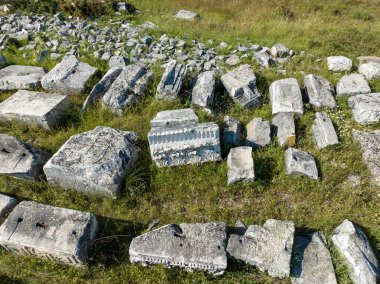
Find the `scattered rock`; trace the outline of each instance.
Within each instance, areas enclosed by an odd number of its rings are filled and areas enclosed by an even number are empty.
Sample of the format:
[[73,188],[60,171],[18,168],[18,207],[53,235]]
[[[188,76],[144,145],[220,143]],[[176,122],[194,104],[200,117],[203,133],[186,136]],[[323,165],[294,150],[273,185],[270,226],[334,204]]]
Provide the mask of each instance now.
[[223,274],[227,267],[226,245],[227,239],[226,225],[224,223],[214,222],[213,223],[171,224],[162,227],[137,237],[132,240],[129,250],[130,261],[133,263],[142,263],[143,265],[154,264],[162,264],[169,268],[176,267],[180,267],[189,270],[203,270],[215,275],[219,275]]
[[85,213],[69,209],[60,208],[29,201],[23,201],[16,206],[6,219],[0,228],[0,244],[7,250],[16,254],[27,255],[33,255],[65,263],[76,266],[80,266],[86,261],[88,249],[90,242],[94,240],[97,234],[98,228],[96,217],[89,213]]
[[241,123],[239,119],[233,118],[225,115],[224,120],[223,137],[223,141],[225,145],[236,146],[240,143],[241,137]]
[[242,147],[232,148],[229,153],[227,161],[228,175],[228,184],[231,184],[241,182],[254,182],[254,164],[252,156],[252,147]]
[[253,55],[253,57],[259,65],[263,67],[268,68],[275,64],[275,62],[272,57],[265,53],[261,52],[254,52]]
[[365,125],[372,124],[380,122],[380,93],[374,93],[370,94],[361,94],[353,96],[348,99],[348,105],[352,108],[353,116],[356,122],[360,123],[361,125]]
[[369,63],[372,62],[379,63],[380,65],[380,58],[376,56],[359,56],[361,57],[357,57],[357,58],[359,62],[359,66],[363,64]]
[[299,175],[307,177],[313,179],[318,179],[318,171],[315,160],[312,155],[307,152],[301,151],[297,149],[293,148],[288,148],[285,153],[285,161],[286,171],[288,175]]
[[41,67],[28,66],[14,65],[10,65],[0,70],[0,90],[3,91],[13,90],[28,89],[35,89],[41,86],[41,79],[45,74],[45,70]]
[[173,17],[185,20],[195,20],[200,18],[200,15],[197,13],[192,12],[187,10],[181,10]]
[[272,114],[275,115],[279,113],[288,113],[298,115],[303,115],[303,104],[301,91],[298,84],[297,80],[293,78],[288,78],[273,82],[270,86],[269,93],[270,91],[270,99],[272,107]]
[[365,76],[367,80],[369,80],[376,79],[380,77],[380,63],[374,62],[370,62],[368,63],[367,63],[360,65],[358,71]]
[[171,60],[167,65],[165,71],[157,88],[156,99],[167,99],[171,100],[176,99],[179,95],[180,91],[182,87],[183,81],[186,75],[186,67],[182,64],[181,64],[174,60]]
[[72,188],[84,192],[95,194],[109,195],[115,198],[117,197],[126,177],[136,160],[140,149],[136,146],[137,140],[137,136],[135,132],[123,131],[101,126],[97,126],[94,130],[75,135],[71,137],[46,164],[43,168],[49,184],[61,186],[63,188]]
[[281,44],[277,44],[273,46],[270,51],[272,56],[282,58],[288,57],[290,52],[290,51],[285,45]]
[[246,128],[247,128],[247,132],[246,145],[251,147],[255,149],[255,148],[264,147],[270,143],[271,141],[271,136],[270,138],[271,130],[269,121],[264,120],[261,118],[253,118],[248,124]]
[[5,218],[17,204],[18,203],[16,199],[12,197],[7,196],[2,194],[0,194],[0,225],[5,219]]
[[334,98],[335,90],[334,86],[326,79],[324,77],[310,74],[304,77],[304,84],[307,95],[309,99],[309,103],[316,107],[326,107],[334,109],[337,105]]
[[199,106],[203,107],[207,112],[211,112],[213,105],[215,93],[216,85],[216,79],[214,71],[207,71],[198,75],[197,80],[193,88],[192,93],[192,103]]
[[181,109],[177,110],[174,110],[162,111],[158,113],[157,114],[155,118],[150,123],[152,128],[159,128],[172,127],[184,125],[194,125],[199,122],[197,121],[199,120],[197,116],[194,111],[195,110],[189,109]]
[[243,235],[233,234],[230,237],[227,247],[227,251],[230,256],[243,261],[249,264],[256,266],[262,271],[267,271],[272,277],[287,278],[290,274],[290,266],[295,227],[293,222],[280,221],[271,219],[266,221],[264,226],[250,225]]
[[351,70],[352,66],[352,60],[346,57],[342,56],[331,56],[327,58],[328,69],[331,71],[338,72],[348,71]]
[[314,140],[317,145],[318,148],[321,149],[331,145],[335,145],[340,143],[339,142],[338,137],[335,131],[333,124],[331,120],[325,113],[320,112],[316,113],[312,128]]
[[70,105],[69,97],[56,94],[51,94],[21,90],[20,90],[4,101],[0,103],[0,120],[5,122],[16,121],[23,124],[30,125],[37,125],[49,130],[53,129],[59,125],[67,110]]
[[272,120],[272,124],[274,129],[274,133],[277,137],[278,143],[281,147],[290,147],[295,146],[296,142],[296,135],[295,124],[294,119],[292,114],[286,113],[278,113],[278,114],[274,116]]
[[231,66],[235,66],[238,65],[238,64],[240,60],[239,56],[238,56],[235,54],[234,54],[230,56],[225,60],[227,61],[225,61],[227,65]]
[[125,68],[128,63],[127,57],[126,59],[125,57],[118,55],[113,55],[109,60],[109,67],[110,69],[117,68]]
[[326,238],[322,232],[316,232],[308,235],[296,237],[295,262],[293,271],[292,284],[322,284],[320,283],[336,284],[337,282],[332,261],[329,250],[328,251]]
[[345,258],[350,269],[351,280],[356,284],[378,283],[380,279],[380,267],[375,255],[365,234],[358,226],[348,220],[344,220],[343,223],[336,228],[333,233],[332,240],[336,248]]
[[348,96],[360,94],[366,94],[371,92],[371,90],[367,82],[362,74],[358,74],[354,73],[355,74],[346,75],[344,76],[338,81],[336,89],[337,96]]

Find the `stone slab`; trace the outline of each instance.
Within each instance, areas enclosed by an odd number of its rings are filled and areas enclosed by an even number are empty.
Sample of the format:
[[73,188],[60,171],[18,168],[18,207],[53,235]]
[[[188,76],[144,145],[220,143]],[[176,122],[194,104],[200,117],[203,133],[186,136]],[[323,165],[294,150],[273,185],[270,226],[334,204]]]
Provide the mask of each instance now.
[[327,58],[327,63],[329,71],[340,72],[351,70],[352,66],[352,60],[344,56],[331,56]]
[[85,213],[73,210],[45,205],[29,201],[23,201],[16,206],[0,227],[0,244],[7,250],[20,255],[29,255],[41,257],[76,266],[80,266],[86,261],[87,257],[88,247],[91,241],[95,239],[98,229],[96,217],[89,213]]
[[312,128],[313,136],[315,142],[318,148],[320,149],[333,145],[339,144],[339,140],[334,128],[333,124],[331,120],[325,113],[319,112],[317,113],[316,113]]
[[350,96],[360,94],[366,94],[371,92],[371,90],[364,76],[365,75],[355,73],[353,74],[343,76],[339,81],[338,81],[336,89],[337,96]]
[[380,93],[374,93],[370,94],[361,94],[353,96],[348,99],[348,103],[352,110],[353,116],[356,122],[360,123],[362,125],[366,125],[378,123],[380,120]]
[[0,69],[0,90],[3,91],[15,90],[28,89],[35,89],[41,86],[41,79],[46,73],[42,67],[28,66],[15,65],[11,65],[4,68]]
[[293,148],[290,148],[285,151],[285,161],[286,171],[288,175],[299,175],[307,177],[313,179],[318,179],[318,169],[315,162],[314,158],[310,153]]
[[192,91],[192,103],[199,106],[204,108],[208,112],[212,111],[214,101],[216,85],[216,79],[214,71],[207,71],[198,75],[197,79]]
[[0,194],[0,224],[4,221],[6,217],[18,203],[16,199],[12,197],[6,195]]
[[71,136],[51,159],[47,162],[43,168],[49,184],[61,186],[63,188],[71,188],[83,192],[94,194],[107,195],[115,198],[118,196],[127,175],[137,159],[140,148],[137,147],[137,134],[134,132],[117,130],[109,127],[98,126],[93,130]]
[[334,100],[335,88],[328,80],[321,76],[309,74],[304,77],[304,85],[306,93],[309,99],[309,103],[316,107],[325,107],[335,109],[337,105],[335,99]]
[[156,95],[157,99],[173,100],[178,98],[180,92],[183,84],[184,79],[186,75],[186,67],[182,64],[181,64],[174,60],[171,60],[167,65],[164,73],[158,85]]
[[227,183],[230,184],[241,182],[254,182],[254,162],[252,156],[252,147],[247,147],[241,146],[243,147],[231,148],[227,160],[228,175],[228,179]]
[[60,124],[70,105],[69,97],[56,94],[51,94],[22,90],[20,90],[4,101],[0,103],[0,120],[4,122],[9,122],[14,121],[28,125],[37,125],[49,130],[56,128]]
[[269,89],[271,105],[272,105],[272,114],[275,115],[279,113],[288,113],[300,116],[304,112],[303,108],[303,104],[301,91],[298,82],[295,78],[289,78],[276,81],[271,84]]
[[174,127],[182,125],[194,125],[198,123],[198,117],[192,109],[180,109],[178,110],[171,110],[158,112],[156,116],[150,123],[152,128],[169,127]]
[[277,137],[278,144],[282,147],[290,147],[295,146],[296,142],[296,134],[295,123],[293,115],[288,113],[280,113],[276,115],[275,115],[272,120],[272,124],[274,129],[274,133]]
[[246,146],[249,146],[255,149],[260,147],[264,147],[269,144],[270,144],[271,140],[271,130],[269,121],[264,120],[261,118],[255,118],[250,121],[246,127],[247,131]]

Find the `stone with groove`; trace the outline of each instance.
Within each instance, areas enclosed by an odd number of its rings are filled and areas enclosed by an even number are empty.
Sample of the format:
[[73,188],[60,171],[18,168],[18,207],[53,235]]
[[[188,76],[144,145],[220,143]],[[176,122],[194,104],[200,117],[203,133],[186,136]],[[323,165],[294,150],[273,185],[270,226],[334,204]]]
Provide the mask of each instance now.
[[252,148],[243,146],[242,147],[232,148],[229,153],[227,161],[228,175],[228,184],[231,184],[241,182],[254,182],[254,164],[252,156]]
[[3,91],[15,90],[26,89],[35,89],[40,87],[42,78],[46,73],[42,67],[28,66],[14,65],[10,65],[0,70],[0,90]]
[[340,143],[339,142],[338,137],[335,131],[333,124],[331,120],[325,113],[319,112],[317,113],[316,113],[312,128],[313,135],[315,143],[316,143],[318,148],[321,149],[331,145],[335,145]]
[[158,85],[156,95],[156,99],[173,100],[178,98],[180,92],[186,75],[186,67],[182,64],[181,64],[174,60],[171,60],[166,66],[165,71]]
[[269,89],[271,105],[272,105],[272,114],[275,115],[279,113],[288,113],[300,116],[304,112],[303,108],[303,104],[301,91],[298,82],[295,78],[289,78],[276,81],[271,84]]
[[288,175],[299,175],[307,177],[313,179],[318,179],[318,169],[315,161],[313,156],[307,152],[303,151],[294,148],[290,148],[285,151],[285,161],[286,171]]
[[334,86],[326,79],[321,76],[309,74],[304,77],[304,84],[305,90],[309,99],[309,103],[316,107],[326,107],[334,109],[337,106],[334,98],[335,90]]
[[352,110],[353,116],[356,122],[360,123],[362,125],[366,125],[378,123],[380,120],[380,93],[373,93],[369,94],[361,94],[353,96],[348,99],[348,103]]

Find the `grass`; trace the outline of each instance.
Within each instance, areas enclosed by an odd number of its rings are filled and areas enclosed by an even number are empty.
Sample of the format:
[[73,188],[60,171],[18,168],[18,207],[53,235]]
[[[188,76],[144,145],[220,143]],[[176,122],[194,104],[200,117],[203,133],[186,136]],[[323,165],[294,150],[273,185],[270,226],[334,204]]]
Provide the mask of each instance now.
[[[319,182],[299,177],[290,177],[285,174],[284,149],[278,148],[274,138],[271,145],[254,152],[256,181],[252,184],[226,185],[227,174],[226,161],[201,165],[159,169],[151,162],[147,140],[150,120],[161,110],[191,107],[188,97],[189,90],[185,87],[178,102],[160,102],[154,99],[155,90],[163,70],[158,65],[154,68],[154,80],[143,100],[136,106],[130,108],[121,116],[116,116],[96,106],[81,114],[79,110],[85,95],[73,99],[74,105],[68,114],[68,119],[61,128],[48,133],[40,128],[0,124],[0,132],[11,134],[36,146],[54,153],[71,135],[92,129],[98,125],[105,125],[125,130],[134,130],[140,135],[139,144],[142,150],[135,169],[126,181],[125,190],[120,199],[114,200],[107,198],[86,195],[50,186],[44,182],[36,183],[0,176],[0,192],[12,195],[21,200],[31,200],[57,206],[92,212],[98,216],[102,229],[100,238],[94,242],[88,267],[79,269],[36,258],[15,256],[4,251],[0,251],[0,282],[9,283],[260,283],[290,283],[289,280],[274,279],[252,267],[231,260],[224,276],[216,278],[201,272],[189,273],[178,269],[170,270],[158,265],[146,268],[128,263],[128,248],[132,237],[144,233],[151,220],[160,220],[160,224],[188,222],[224,221],[231,227],[237,218],[248,224],[261,224],[270,218],[296,221],[297,233],[320,229],[327,235],[339,283],[350,283],[346,266],[339,254],[333,247],[330,238],[332,230],[346,218],[357,223],[364,228],[379,259],[380,253],[380,192],[370,181],[369,171],[361,160],[361,151],[351,137],[352,129],[379,129],[379,124],[364,128],[355,123],[345,99],[338,99],[339,108],[334,112],[327,111],[337,128],[341,144],[319,151],[312,140],[311,127],[315,111],[309,104],[305,105],[306,114],[297,120],[297,148],[309,151],[316,157],[322,178]],[[136,24],[150,20],[161,27],[153,33],[166,33],[172,35],[188,35],[188,39],[225,41],[232,46],[249,41],[270,46],[277,42],[281,42],[296,50],[305,50],[322,58],[335,54],[343,54],[353,58],[360,55],[380,55],[378,18],[380,6],[376,1],[337,1],[326,3],[322,1],[250,1],[246,0],[212,1],[201,0],[189,1],[180,0],[170,1],[134,0],[130,3],[143,11],[142,15],[126,16]],[[201,121],[215,121],[221,125],[225,114],[239,118],[246,124],[255,116],[271,119],[268,90],[270,83],[283,77],[271,69],[262,71],[250,59],[246,62],[253,65],[259,80],[259,88],[264,96],[264,103],[261,108],[249,111],[232,104],[221,87],[218,91],[218,114],[214,117],[210,117],[195,107]],[[284,65],[288,77],[296,77],[302,85],[303,72],[323,75],[335,84],[342,75],[328,72],[324,60],[318,62],[312,57],[297,56],[294,60]],[[39,55],[32,51],[19,51],[13,47],[4,52],[10,64],[36,65],[35,58]],[[200,11],[201,20],[195,24],[173,20],[172,16],[180,7]],[[82,51],[82,59],[99,68],[101,73],[105,73],[107,65]],[[351,173],[361,176],[362,184],[354,188],[347,183],[347,178]],[[58,61],[47,60],[40,65],[50,70]],[[380,81],[370,81],[371,89],[380,93]],[[0,102],[9,97],[12,93],[2,93]],[[106,17],[98,21],[105,25],[108,21]]]

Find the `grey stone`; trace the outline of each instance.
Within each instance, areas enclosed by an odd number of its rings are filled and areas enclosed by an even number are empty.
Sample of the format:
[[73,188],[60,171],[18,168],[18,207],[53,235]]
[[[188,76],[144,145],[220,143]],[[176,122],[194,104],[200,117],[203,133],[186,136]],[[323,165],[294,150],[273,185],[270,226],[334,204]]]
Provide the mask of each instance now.
[[192,103],[196,105],[200,106],[210,111],[212,110],[214,100],[216,84],[215,72],[213,71],[206,71],[208,72],[201,73],[197,78],[197,80],[192,91]]
[[123,69],[119,67],[115,67],[115,68],[110,69],[102,78],[93,88],[89,95],[87,97],[82,107],[82,111],[86,110],[86,109],[96,101],[103,97],[120,74],[121,73]]
[[126,66],[128,62],[127,58],[124,57],[119,55],[113,55],[109,60],[109,67],[110,69],[117,68],[122,68],[126,67]]
[[101,126],[98,126],[93,130],[72,136],[45,165],[43,168],[49,184],[61,186],[63,188],[72,188],[76,190],[93,194],[99,194],[117,197],[126,177],[136,160],[140,149],[136,146],[137,140],[137,136],[135,132],[123,131]]
[[380,267],[375,255],[365,234],[357,225],[345,219],[333,232],[332,240],[336,248],[345,258],[350,269],[350,277],[354,284],[363,284],[378,283],[380,279]]
[[333,124],[331,120],[325,113],[319,112],[317,113],[316,113],[312,128],[313,136],[314,140],[317,145],[318,148],[321,149],[331,145],[335,145],[340,143],[339,142],[338,137],[335,131]]
[[189,270],[203,270],[215,275],[219,275],[223,274],[227,267],[226,245],[227,239],[226,224],[218,222],[212,222],[214,223],[170,224],[162,227],[137,237],[132,240],[129,250],[130,259],[132,263],[142,263],[143,265],[152,264],[162,264],[169,268],[176,267],[180,267]]
[[233,118],[225,115],[224,120],[223,137],[223,141],[225,145],[235,146],[239,144],[241,139],[241,123],[239,119]]
[[305,90],[309,99],[309,103],[316,107],[321,107],[336,108],[336,102],[334,98],[335,90],[334,86],[326,79],[321,76],[309,74],[304,77],[304,84]]
[[159,128],[172,127],[184,125],[193,125],[197,124],[199,119],[198,118],[193,109],[179,109],[179,110],[175,110],[163,111],[159,112],[154,119],[150,123],[152,128]]
[[167,65],[165,71],[157,88],[156,99],[167,99],[172,100],[177,98],[182,87],[183,81],[186,75],[186,67],[182,64],[181,64],[174,60],[171,60]]
[[371,90],[367,82],[362,74],[358,74],[354,73],[349,75],[344,76],[338,81],[336,89],[337,96],[348,96],[360,94],[366,94],[371,92]]
[[247,230],[242,234],[231,234],[227,247],[227,251],[230,256],[252,265],[256,266],[262,271],[267,271],[272,277],[287,278],[290,274],[290,266],[295,227],[293,222],[282,221],[270,219],[266,221],[263,226],[253,225],[249,226]]
[[318,179],[318,171],[315,160],[312,155],[307,152],[301,151],[294,148],[290,148],[285,151],[285,161],[286,171],[288,175],[299,175],[307,177],[313,179]]
[[82,265],[87,259],[88,248],[91,241],[95,239],[98,229],[97,221],[95,216],[89,213],[85,213],[74,210],[49,206],[29,201],[23,201],[16,206],[6,219],[0,228],[0,244],[7,250],[19,255],[28,255],[37,256],[76,266]]
[[5,219],[5,218],[12,210],[17,204],[18,203],[16,199],[12,197],[7,196],[2,194],[0,194],[0,225]]
[[270,86],[269,90],[270,94],[270,99],[272,107],[272,114],[275,115],[279,113],[288,113],[296,115],[302,115],[304,111],[301,91],[298,84],[297,80],[294,78],[288,78],[273,82]]
[[272,124],[274,128],[274,132],[277,137],[278,144],[282,147],[290,147],[295,146],[296,142],[296,135],[295,124],[294,119],[292,114],[286,113],[280,113],[276,115],[275,115],[272,120]]
[[371,62],[375,62],[380,64],[380,58],[376,56],[359,56],[361,57],[357,57],[357,58],[359,62],[359,66],[363,64],[365,64]]
[[229,153],[227,161],[228,175],[228,184],[231,184],[241,182],[254,182],[254,164],[252,156],[252,147],[242,147],[232,148]]
[[264,120],[261,118],[255,118],[250,121],[246,127],[247,131],[246,146],[249,146],[253,148],[265,147],[267,145],[271,142],[271,136],[270,138],[271,130],[269,121]]
[[225,61],[227,65],[232,66],[236,66],[239,62],[240,59],[239,56],[238,56],[234,54],[230,56],[225,60],[227,61]]
[[85,91],[87,82],[90,78],[97,70],[97,68],[93,67],[86,63],[80,62],[75,56],[71,55],[63,58],[61,62],[56,65],[52,70],[43,77],[41,81],[42,87],[46,90],[53,92],[57,92],[61,94],[68,95],[77,95],[81,94]]
[[261,104],[262,97],[257,88],[257,80],[255,75],[251,66],[247,64],[240,66],[233,70],[225,74],[221,77],[221,81],[232,99],[241,106],[249,108],[255,108]]
[[359,73],[363,74],[366,78],[368,80],[376,79],[380,77],[380,63],[374,62],[368,62],[370,63],[361,64],[358,69]]
[[31,89],[35,89],[41,86],[41,79],[45,74],[45,70],[41,67],[28,66],[14,65],[10,65],[0,70],[0,90],[5,91],[10,90]]
[[352,60],[346,57],[342,56],[331,56],[327,58],[327,62],[328,68],[330,71],[338,72],[341,72],[351,70],[352,66]]
[[59,125],[67,110],[70,105],[69,97],[56,94],[50,94],[39,92],[35,92],[23,90],[20,90],[4,101],[0,103],[0,120],[5,122],[16,121],[23,124],[30,125],[37,125],[49,130],[53,129]]
[[129,106],[139,101],[146,89],[152,77],[152,73],[148,72],[147,68],[132,64],[125,67],[118,77],[116,79],[109,88],[103,97],[102,100],[103,105],[110,109],[112,111],[116,113],[120,114]]
[[272,56],[281,58],[288,57],[290,52],[290,51],[285,45],[281,44],[277,44],[273,46],[270,51]]
[[292,284],[320,284],[324,283],[329,284],[337,284],[337,282],[331,257],[327,245],[326,238],[322,232],[316,232],[308,235],[296,237],[295,258],[295,263],[293,271]]
[[12,136],[5,134],[0,134],[0,173],[9,175],[20,178],[32,180],[40,180],[43,176],[43,172],[42,168],[43,166],[51,156],[50,154],[46,152],[39,149],[34,148],[27,144],[19,140]]
[[358,141],[363,153],[362,157],[364,161],[367,165],[370,170],[372,177],[374,183],[380,186],[380,166],[379,162],[380,158],[380,130],[376,130],[371,132],[365,132],[361,131],[353,130],[352,134],[353,134],[354,139]]
[[199,18],[200,17],[198,13],[196,13],[186,10],[181,10],[173,17],[185,20],[195,20]]
[[356,121],[362,125],[365,125],[377,123],[380,121],[380,93],[373,93],[371,94],[361,94],[353,96],[348,99],[348,105],[352,108],[353,116]]
[[259,52],[254,52],[253,55],[253,57],[259,65],[265,67],[265,68],[269,68],[271,66],[275,64],[275,62],[272,57],[265,53]]

